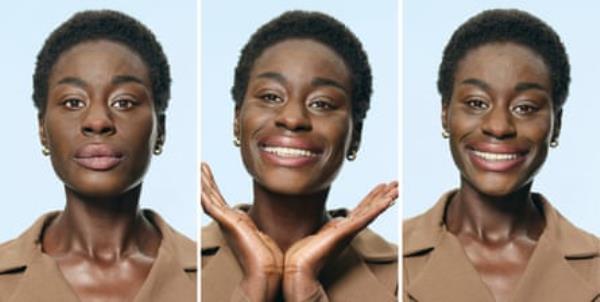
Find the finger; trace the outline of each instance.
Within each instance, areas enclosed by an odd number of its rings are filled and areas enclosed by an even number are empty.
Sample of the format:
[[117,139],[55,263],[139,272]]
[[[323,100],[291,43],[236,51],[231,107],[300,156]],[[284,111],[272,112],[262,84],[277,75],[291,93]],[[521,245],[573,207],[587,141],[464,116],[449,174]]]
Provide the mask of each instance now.
[[210,197],[209,201],[221,206],[228,206],[225,200],[220,192],[208,165],[204,162],[202,165],[202,178],[201,176],[202,190],[203,192],[207,192],[207,197]]

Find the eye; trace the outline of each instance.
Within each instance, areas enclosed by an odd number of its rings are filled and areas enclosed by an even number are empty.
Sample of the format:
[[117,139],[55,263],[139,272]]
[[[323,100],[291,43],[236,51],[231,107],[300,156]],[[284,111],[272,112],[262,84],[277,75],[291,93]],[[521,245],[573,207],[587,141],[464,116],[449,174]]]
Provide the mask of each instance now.
[[331,110],[335,109],[335,106],[329,101],[321,99],[316,99],[318,100],[311,101],[308,105],[309,108],[311,108],[324,111]]
[[131,108],[135,106],[136,103],[133,100],[125,98],[119,98],[121,99],[117,99],[111,103],[111,107],[113,107],[119,110],[126,110]]
[[525,115],[537,112],[538,110],[539,109],[535,106],[530,104],[519,104],[515,106],[512,109],[513,112],[520,115]]
[[71,110],[76,110],[85,107],[85,102],[80,99],[74,98],[71,98],[64,100],[62,104],[67,108]]
[[481,111],[485,110],[489,108],[489,104],[485,101],[481,99],[474,98],[466,101],[466,104],[468,107],[477,111]]
[[260,99],[268,103],[279,103],[283,102],[283,98],[282,98],[276,94],[272,93],[265,93],[261,95],[260,94]]

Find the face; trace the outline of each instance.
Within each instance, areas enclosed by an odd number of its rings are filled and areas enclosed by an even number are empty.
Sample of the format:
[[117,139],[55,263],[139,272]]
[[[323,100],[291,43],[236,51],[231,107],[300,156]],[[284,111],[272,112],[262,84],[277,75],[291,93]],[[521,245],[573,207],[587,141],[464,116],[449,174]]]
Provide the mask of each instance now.
[[328,188],[341,167],[349,147],[352,130],[351,101],[351,81],[349,71],[343,60],[333,50],[321,43],[307,39],[289,39],[275,44],[266,49],[254,63],[243,102],[236,110],[235,135],[241,139],[241,152],[245,166],[256,182],[274,192],[285,194],[309,194]]
[[443,126],[450,134],[450,146],[454,160],[460,171],[463,185],[471,186],[481,193],[492,196],[504,196],[514,192],[530,184],[546,158],[549,144],[553,136],[557,136],[560,113],[555,113],[552,104],[552,90],[549,70],[541,57],[529,48],[518,44],[508,43],[489,43],[470,50],[460,62],[456,71],[451,100],[443,109],[442,118]]
[[153,149],[162,137],[164,126],[158,119],[155,112],[150,79],[147,66],[137,54],[121,44],[105,40],[97,40],[77,44],[60,55],[49,76],[49,89],[45,113],[40,118],[40,134],[43,144],[49,148],[54,169],[67,188],[84,195],[94,197],[108,197],[122,194],[139,185],[149,165]]

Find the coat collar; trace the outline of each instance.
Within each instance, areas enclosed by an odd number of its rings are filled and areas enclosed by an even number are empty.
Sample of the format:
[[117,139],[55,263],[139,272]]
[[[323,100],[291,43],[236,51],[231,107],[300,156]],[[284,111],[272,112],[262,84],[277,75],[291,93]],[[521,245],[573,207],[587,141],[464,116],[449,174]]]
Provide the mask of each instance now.
[[[57,301],[74,302],[79,300],[71,289],[54,260],[42,252],[40,242],[45,226],[60,213],[52,212],[41,217],[32,226],[16,239],[6,243],[0,246],[0,274],[23,270],[23,276],[10,301],[41,301],[46,300],[50,297]],[[196,289],[195,282],[185,274],[196,272],[197,268],[195,250],[196,244],[171,228],[167,224],[157,213],[144,209],[143,213],[160,231],[162,238],[157,257],[144,284],[136,296],[136,301],[196,301]]]
[[[368,263],[389,263],[397,261],[397,247],[389,243],[370,230],[366,229],[361,232],[351,241],[350,246],[343,251],[340,256],[326,266],[323,270],[321,279],[331,301],[397,301],[392,291],[379,281],[369,268]],[[218,250],[207,264],[203,264],[202,275],[202,299],[209,301],[228,301],[233,294],[240,294],[237,286],[243,277],[243,273],[234,255],[226,243],[218,224],[213,222],[202,229],[202,253],[211,253]],[[346,215],[347,211],[338,210],[329,212],[334,216]]]
[[[404,243],[403,256],[406,258],[430,255],[423,268],[405,289],[409,295],[418,301],[493,301],[492,295],[482,282],[473,266],[468,259],[457,238],[446,230],[443,220],[444,213],[449,200],[456,190],[443,195],[433,208],[422,215],[407,221],[404,227]],[[599,249],[595,237],[578,229],[561,216],[540,194],[534,194],[534,199],[542,205],[546,221],[546,227],[537,244],[513,297],[513,301],[591,301],[599,294],[598,290],[581,278],[567,261],[573,259],[592,259],[599,256]]]

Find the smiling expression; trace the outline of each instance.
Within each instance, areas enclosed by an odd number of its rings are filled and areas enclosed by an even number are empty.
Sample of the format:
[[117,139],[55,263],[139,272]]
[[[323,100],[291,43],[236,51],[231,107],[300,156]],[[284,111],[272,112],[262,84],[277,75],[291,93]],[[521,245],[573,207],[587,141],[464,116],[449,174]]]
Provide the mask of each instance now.
[[308,39],[288,39],[277,43],[264,50],[254,63],[243,103],[236,109],[235,134],[241,141],[241,152],[245,166],[256,182],[274,192],[286,194],[309,194],[328,188],[341,167],[349,146],[352,130],[350,73],[342,58],[324,44]]
[[152,152],[158,137],[162,137],[164,126],[155,113],[151,86],[147,66],[137,54],[122,44],[105,40],[94,40],[77,44],[60,55],[49,76],[48,98],[44,115],[40,117],[40,134],[42,143],[49,148],[54,169],[67,188],[84,195],[94,197],[107,197],[122,194],[139,185],[149,165]]
[[454,77],[453,93],[450,101],[443,107],[442,118],[443,127],[450,133],[450,146],[454,160],[461,173],[462,183],[473,187],[481,193],[492,196],[505,196],[531,183],[535,175],[545,161],[551,139],[558,134],[561,113],[555,114],[551,94],[552,89],[548,69],[542,58],[529,48],[515,43],[505,43],[489,43],[470,50],[460,62]]

